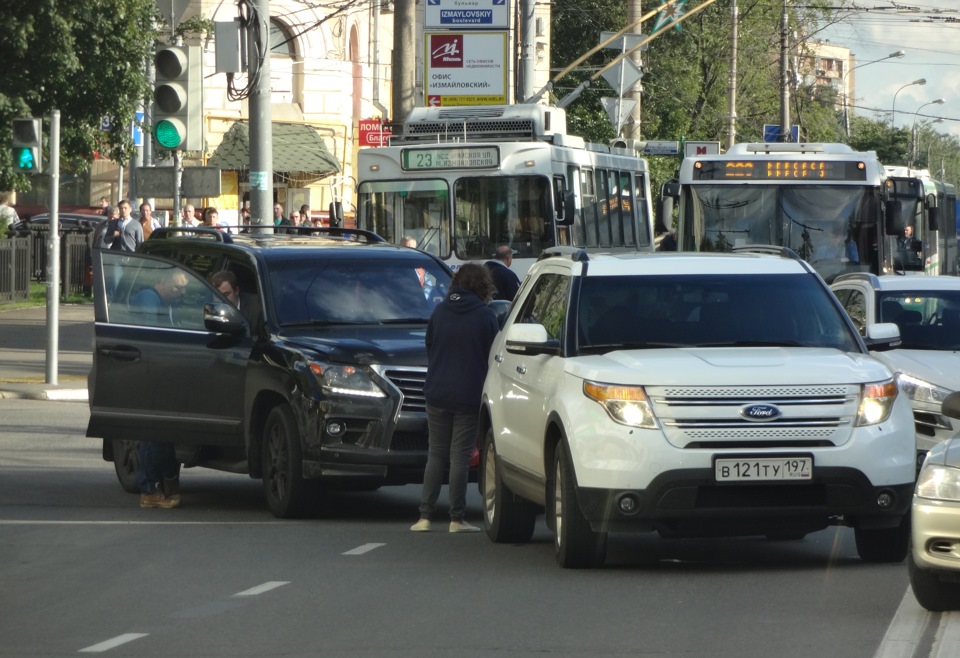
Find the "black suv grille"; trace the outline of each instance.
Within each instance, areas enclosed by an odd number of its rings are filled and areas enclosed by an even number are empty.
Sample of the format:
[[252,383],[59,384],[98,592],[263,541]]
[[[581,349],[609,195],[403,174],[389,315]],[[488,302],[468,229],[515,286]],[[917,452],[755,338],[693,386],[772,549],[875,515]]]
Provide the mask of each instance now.
[[385,370],[383,374],[400,390],[403,396],[401,407],[401,413],[426,413],[426,406],[424,388],[426,373],[426,368],[390,368]]

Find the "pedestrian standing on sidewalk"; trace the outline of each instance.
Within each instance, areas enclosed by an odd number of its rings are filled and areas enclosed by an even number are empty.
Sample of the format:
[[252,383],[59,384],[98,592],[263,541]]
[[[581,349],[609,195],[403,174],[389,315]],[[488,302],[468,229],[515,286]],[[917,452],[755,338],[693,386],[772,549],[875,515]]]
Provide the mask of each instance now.
[[426,334],[428,366],[424,390],[428,423],[429,447],[419,510],[420,518],[410,529],[416,532],[431,531],[431,520],[440,492],[445,472],[449,468],[448,490],[450,523],[449,533],[475,532],[481,529],[464,521],[469,464],[478,439],[480,402],[490,348],[499,329],[495,314],[488,304],[496,290],[489,272],[482,264],[468,263],[459,268],[453,278],[448,296],[436,307],[429,321]]
[[131,217],[131,206],[128,200],[124,199],[118,204],[119,218],[108,220],[108,225],[104,240],[105,245],[111,249],[132,252],[136,250],[137,245],[143,242],[143,230],[140,223]]

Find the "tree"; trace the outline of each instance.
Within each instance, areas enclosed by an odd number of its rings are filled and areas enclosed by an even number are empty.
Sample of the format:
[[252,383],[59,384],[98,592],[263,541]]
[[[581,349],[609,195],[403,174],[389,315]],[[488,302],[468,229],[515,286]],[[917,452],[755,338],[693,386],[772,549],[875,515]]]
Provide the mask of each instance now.
[[[157,10],[153,0],[5,0],[0,6],[0,22],[6,29],[0,44],[0,128],[0,141],[10,144],[12,118],[27,116],[47,117],[54,108],[61,112],[61,160],[81,169],[88,165],[97,151],[121,162],[130,157],[134,148],[129,128],[139,103],[150,92],[143,65],[154,49],[153,21]],[[29,189],[29,179],[14,173],[9,158],[0,158],[0,189]],[[110,130],[101,130],[103,116],[111,117]]]

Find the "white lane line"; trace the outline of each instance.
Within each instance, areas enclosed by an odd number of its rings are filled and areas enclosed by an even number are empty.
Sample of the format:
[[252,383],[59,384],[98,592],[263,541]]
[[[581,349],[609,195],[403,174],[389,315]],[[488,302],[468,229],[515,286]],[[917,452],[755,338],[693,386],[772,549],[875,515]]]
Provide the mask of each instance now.
[[386,545],[385,543],[368,543],[355,548],[345,552],[341,555],[361,555]]
[[912,590],[908,587],[895,615],[884,636],[874,658],[911,658],[917,649],[927,625],[930,621],[933,614],[922,608],[916,600]]
[[270,581],[244,591],[234,594],[233,597],[250,596],[255,596],[280,587],[290,583],[290,581]]
[[87,653],[104,652],[137,639],[148,636],[148,633],[126,633],[113,638],[79,650],[82,653]]
[[10,520],[0,519],[0,525],[91,525],[95,526],[102,525],[132,526],[143,525],[222,525],[226,526],[243,525],[276,525],[287,524],[291,521],[264,521],[248,522],[239,521],[235,522],[227,521],[216,522],[212,521],[192,521],[170,520],[148,521],[84,521],[62,520]]
[[941,614],[941,623],[938,632],[931,658],[954,658],[960,654],[960,613],[956,612],[946,612]]

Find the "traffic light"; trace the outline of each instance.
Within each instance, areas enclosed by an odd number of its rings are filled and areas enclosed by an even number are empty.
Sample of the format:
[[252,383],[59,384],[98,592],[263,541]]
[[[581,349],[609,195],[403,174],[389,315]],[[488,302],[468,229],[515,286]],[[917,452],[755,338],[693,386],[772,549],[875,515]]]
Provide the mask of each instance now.
[[42,169],[41,159],[42,149],[42,118],[22,118],[13,120],[13,151],[14,169],[22,173],[33,174],[41,173]]
[[165,148],[177,150],[203,150],[202,86],[202,67],[200,46],[162,46],[155,53],[156,84],[154,94],[154,124],[153,133],[158,144]]

